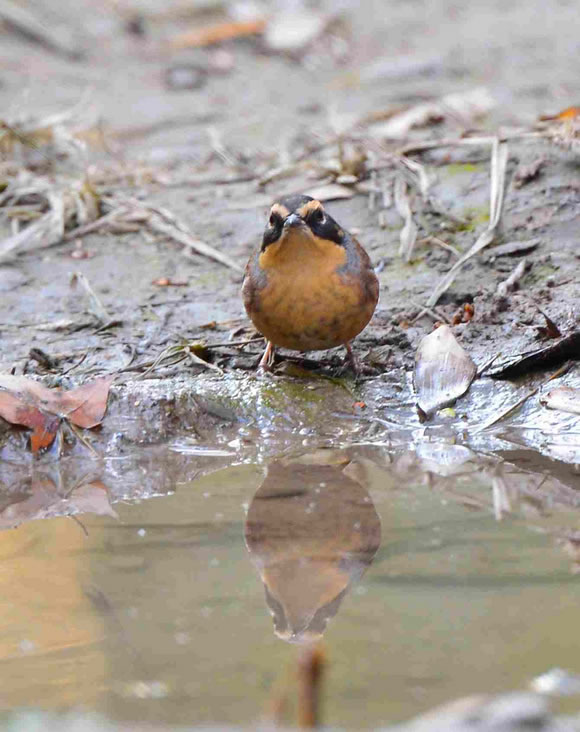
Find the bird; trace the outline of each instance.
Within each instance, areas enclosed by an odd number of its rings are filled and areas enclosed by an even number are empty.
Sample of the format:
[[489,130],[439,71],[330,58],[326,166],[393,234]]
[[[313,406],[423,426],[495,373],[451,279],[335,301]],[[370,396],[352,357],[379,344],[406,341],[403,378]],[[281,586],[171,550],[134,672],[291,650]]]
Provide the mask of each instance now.
[[246,312],[256,328],[266,339],[267,345],[259,364],[260,370],[271,371],[276,347],[302,352],[328,349],[344,345],[355,374],[360,371],[350,343],[366,326],[374,313],[379,297],[379,284],[368,255],[358,241],[335,221],[325,210],[321,202],[306,195],[296,195],[283,198],[271,206],[260,248],[251,256],[247,264],[242,286],[242,293]]

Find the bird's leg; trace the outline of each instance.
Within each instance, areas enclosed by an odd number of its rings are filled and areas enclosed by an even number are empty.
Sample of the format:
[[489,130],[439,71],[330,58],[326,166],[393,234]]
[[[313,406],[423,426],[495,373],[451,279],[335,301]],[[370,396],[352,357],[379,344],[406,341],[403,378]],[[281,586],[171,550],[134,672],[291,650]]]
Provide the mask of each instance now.
[[349,362],[356,376],[359,376],[361,372],[361,368],[358,360],[352,349],[350,342],[344,343],[347,353],[346,361]]
[[275,348],[271,341],[267,341],[267,345],[262,357],[260,361],[258,366],[259,370],[267,372],[271,371],[274,360]]

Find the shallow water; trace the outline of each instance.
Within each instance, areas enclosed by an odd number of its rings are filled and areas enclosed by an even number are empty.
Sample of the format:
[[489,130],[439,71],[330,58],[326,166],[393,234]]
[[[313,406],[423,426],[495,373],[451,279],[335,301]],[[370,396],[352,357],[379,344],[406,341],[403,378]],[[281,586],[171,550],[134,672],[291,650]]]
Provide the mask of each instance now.
[[[111,719],[172,724],[231,723],[251,724],[289,697],[288,721],[292,721],[295,665],[302,641],[321,638],[326,658],[323,721],[345,727],[369,727],[401,720],[460,695],[526,687],[532,678],[556,665],[580,672],[577,620],[580,593],[576,536],[580,481],[576,468],[516,448],[500,457],[480,454],[461,444],[421,441],[416,448],[376,445],[288,452],[283,458],[232,465],[232,456],[219,451],[159,449],[141,464],[142,486],[133,465],[125,494],[90,475],[66,486],[46,470],[31,493],[22,488],[5,497],[0,516],[1,597],[0,662],[4,674],[0,700],[3,711],[27,707],[94,710]],[[563,709],[577,710],[578,697],[561,702]],[[84,514],[73,520],[67,516],[28,521],[61,513]],[[117,460],[115,470],[122,477],[124,460]]]

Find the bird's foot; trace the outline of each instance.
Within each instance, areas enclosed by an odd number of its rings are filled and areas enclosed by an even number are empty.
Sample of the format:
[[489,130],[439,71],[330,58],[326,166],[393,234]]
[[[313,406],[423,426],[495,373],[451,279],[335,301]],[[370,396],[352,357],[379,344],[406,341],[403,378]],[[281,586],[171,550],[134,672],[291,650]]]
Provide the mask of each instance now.
[[350,343],[344,343],[347,353],[343,367],[345,371],[349,370],[354,373],[356,380],[364,376],[376,375],[377,371],[374,368],[363,363],[358,359],[353,350]]
[[356,377],[360,376],[362,372],[360,363],[352,349],[352,345],[348,342],[344,344],[347,352],[344,365],[345,367],[349,366],[354,373]]
[[274,362],[275,348],[273,344],[268,341],[266,348],[260,360],[258,367],[258,371],[262,373],[268,373],[272,371],[272,367]]

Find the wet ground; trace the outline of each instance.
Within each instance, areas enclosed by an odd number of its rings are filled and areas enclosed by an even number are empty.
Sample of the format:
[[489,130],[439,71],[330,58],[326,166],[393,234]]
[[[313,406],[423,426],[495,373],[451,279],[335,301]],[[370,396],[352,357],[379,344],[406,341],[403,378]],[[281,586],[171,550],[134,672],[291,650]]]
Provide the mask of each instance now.
[[[578,332],[580,283],[577,238],[580,196],[577,148],[538,138],[537,118],[578,102],[576,6],[563,1],[459,8],[451,3],[343,3],[339,19],[334,4],[317,6],[329,23],[317,43],[292,54],[273,53],[265,37],[240,39],[215,47],[175,50],[178,32],[247,17],[248,6],[214,3],[120,3],[102,8],[89,2],[36,9],[49,27],[84,53],[73,61],[8,31],[0,39],[0,93],[10,125],[81,104],[48,145],[16,137],[2,152],[2,240],[0,244],[0,370],[68,388],[106,373],[116,374],[103,426],[82,438],[66,431],[44,455],[30,455],[28,433],[0,421],[0,505],[2,709],[81,710],[118,723],[255,725],[260,718],[295,722],[295,671],[303,640],[322,640],[325,657],[323,723],[349,729],[391,725],[463,695],[527,689],[534,678],[556,666],[580,674],[576,622],[579,589],[580,425],[578,414],[545,408],[545,396],[556,386],[579,388],[578,353],[517,378],[494,380],[488,374],[511,356],[551,345],[545,313],[564,335]],[[251,328],[240,301],[241,270],[259,240],[269,203],[282,194],[324,188],[340,177],[348,198],[327,202],[329,211],[364,242],[381,282],[381,301],[372,322],[354,344],[368,371],[358,381],[342,370],[342,353],[280,354],[275,375],[260,378],[254,371],[263,345]],[[417,345],[437,320],[455,322],[453,333],[483,373],[456,406],[422,423],[417,413],[411,375]],[[79,220],[71,217],[63,237],[43,236],[6,253],[7,238],[42,213],[40,189],[78,201],[89,190],[105,213],[130,205],[110,229],[74,233]],[[489,224],[491,135],[504,134],[509,148],[503,213],[494,244],[466,264],[435,306],[424,308],[437,283]],[[443,145],[407,157],[423,167],[405,179],[419,236],[409,263],[398,256],[402,220],[394,201],[403,147],[464,134],[487,138],[479,146]],[[233,261],[233,267],[203,257],[151,224],[160,207],[179,219],[187,231]],[[440,104],[419,126],[400,135],[387,126],[395,113],[426,103]],[[575,695],[554,700],[556,714],[578,714],[580,703]],[[257,10],[270,21],[288,7],[282,3]],[[497,291],[520,266],[516,288]],[[168,351],[187,342],[203,363],[183,351]],[[175,90],[175,79],[192,79],[192,89]],[[429,177],[428,195],[421,194],[422,172]],[[569,357],[571,367],[547,381]],[[136,219],[136,204],[150,207]]]

